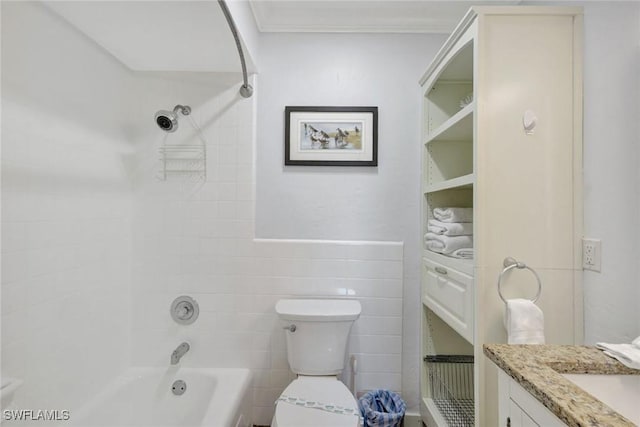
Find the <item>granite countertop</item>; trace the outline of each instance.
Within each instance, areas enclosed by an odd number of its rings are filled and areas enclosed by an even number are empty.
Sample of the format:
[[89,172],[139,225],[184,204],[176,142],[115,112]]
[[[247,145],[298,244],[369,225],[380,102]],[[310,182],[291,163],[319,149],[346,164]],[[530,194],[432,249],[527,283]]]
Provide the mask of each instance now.
[[565,378],[560,374],[630,374],[640,375],[640,371],[626,367],[616,360],[609,357],[594,347],[562,345],[526,345],[484,344],[484,352],[486,356],[530,393],[554,414],[568,425],[577,427],[594,426],[630,427],[636,425]]

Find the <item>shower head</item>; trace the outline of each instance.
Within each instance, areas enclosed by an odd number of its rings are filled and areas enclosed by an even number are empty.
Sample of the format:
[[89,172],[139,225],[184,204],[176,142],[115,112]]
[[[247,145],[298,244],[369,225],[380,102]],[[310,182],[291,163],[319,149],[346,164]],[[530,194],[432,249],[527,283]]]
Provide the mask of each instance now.
[[180,112],[185,116],[191,114],[191,108],[188,106],[176,105],[172,111],[166,110],[161,110],[156,113],[155,117],[155,121],[158,126],[164,131],[169,132],[174,132],[178,127],[178,112]]

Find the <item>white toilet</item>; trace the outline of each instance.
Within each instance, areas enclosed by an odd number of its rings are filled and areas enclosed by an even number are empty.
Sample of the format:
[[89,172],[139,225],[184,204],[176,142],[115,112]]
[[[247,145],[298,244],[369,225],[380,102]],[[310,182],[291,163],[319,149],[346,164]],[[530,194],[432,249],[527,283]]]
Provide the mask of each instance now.
[[352,325],[362,312],[359,301],[342,299],[286,299],[278,301],[275,308],[280,318],[285,321],[287,353],[288,362],[291,370],[299,376],[286,387],[277,403],[271,427],[354,427],[359,425],[359,414],[357,401],[346,386],[336,377],[344,368],[348,338]]

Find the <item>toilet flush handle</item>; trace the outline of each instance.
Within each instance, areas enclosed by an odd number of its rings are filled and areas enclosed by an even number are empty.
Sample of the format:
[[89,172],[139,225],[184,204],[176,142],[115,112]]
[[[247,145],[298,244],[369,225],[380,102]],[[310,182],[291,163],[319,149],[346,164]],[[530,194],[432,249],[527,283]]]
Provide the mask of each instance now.
[[284,326],[283,329],[290,331],[292,333],[294,333],[297,329],[296,325],[294,324],[292,324],[288,326]]

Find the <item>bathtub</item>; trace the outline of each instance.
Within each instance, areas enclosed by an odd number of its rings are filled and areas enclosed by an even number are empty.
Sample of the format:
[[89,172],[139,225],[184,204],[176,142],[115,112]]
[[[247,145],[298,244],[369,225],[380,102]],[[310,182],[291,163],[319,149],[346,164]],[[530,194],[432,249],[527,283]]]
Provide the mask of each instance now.
[[[214,369],[171,367],[169,368],[132,368],[114,380],[101,392],[79,410],[70,413],[70,424],[77,427],[94,426],[157,426],[250,427],[251,395],[251,372],[247,369]],[[172,386],[175,380],[183,380],[186,384],[186,389],[183,395],[173,395]]]

